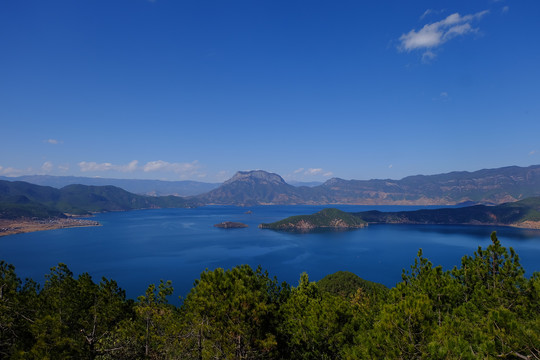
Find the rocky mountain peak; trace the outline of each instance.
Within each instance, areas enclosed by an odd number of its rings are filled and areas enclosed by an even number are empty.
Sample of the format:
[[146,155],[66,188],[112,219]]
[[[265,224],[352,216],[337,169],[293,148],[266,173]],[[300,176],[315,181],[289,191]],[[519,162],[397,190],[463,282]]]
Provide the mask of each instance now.
[[247,182],[266,183],[278,185],[282,185],[286,183],[282,177],[274,173],[270,173],[262,170],[255,170],[251,171],[238,171],[231,179],[227,180],[224,184],[230,184],[236,182]]

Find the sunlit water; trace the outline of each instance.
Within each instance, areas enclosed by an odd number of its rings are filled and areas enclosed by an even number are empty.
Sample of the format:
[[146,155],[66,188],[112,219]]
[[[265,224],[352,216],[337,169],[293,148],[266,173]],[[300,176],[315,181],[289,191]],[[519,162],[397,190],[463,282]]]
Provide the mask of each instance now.
[[[0,258],[15,265],[20,278],[30,277],[42,283],[49,268],[61,262],[66,263],[75,274],[89,272],[97,283],[102,276],[116,280],[127,292],[128,296],[134,298],[143,293],[147,286],[160,280],[172,280],[176,296],[185,296],[202,271],[219,267],[228,268],[241,264],[260,265],[279,280],[296,286],[301,272],[307,272],[313,281],[339,270],[350,270],[365,279],[393,286],[401,280],[401,271],[412,264],[419,248],[423,249],[424,255],[434,263],[448,269],[460,264],[461,257],[466,254],[472,255],[478,246],[487,247],[490,243],[490,233],[495,230],[504,247],[512,247],[516,250],[528,275],[540,270],[540,231],[525,230],[503,227],[419,225],[373,225],[363,229],[337,232],[332,231],[303,234],[257,229],[259,223],[276,221],[291,215],[314,213],[324,207],[318,206],[264,206],[245,208],[226,206],[211,206],[192,209],[163,209],[105,213],[94,217],[104,226],[46,231],[0,237]],[[345,211],[416,209],[411,207],[336,206]],[[241,229],[220,229],[212,226],[223,221],[237,221],[246,223],[250,227]]]

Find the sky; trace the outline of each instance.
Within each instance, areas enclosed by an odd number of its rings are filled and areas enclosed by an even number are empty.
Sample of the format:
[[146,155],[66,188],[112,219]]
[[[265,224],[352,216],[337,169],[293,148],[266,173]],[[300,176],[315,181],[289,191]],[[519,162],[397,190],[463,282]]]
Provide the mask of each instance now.
[[324,181],[333,177],[348,179],[399,179],[411,175],[540,164],[540,0],[417,1],[210,0],[0,0],[0,176],[37,174],[221,182],[233,176],[236,171],[259,169],[277,173],[289,181]]

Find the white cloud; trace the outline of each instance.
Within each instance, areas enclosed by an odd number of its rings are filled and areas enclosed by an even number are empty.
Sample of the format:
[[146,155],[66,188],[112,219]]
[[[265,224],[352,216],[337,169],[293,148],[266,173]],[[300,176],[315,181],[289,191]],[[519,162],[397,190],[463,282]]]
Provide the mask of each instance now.
[[536,150],[533,150],[529,152],[529,156],[531,156],[535,154],[536,154]]
[[422,56],[422,62],[427,63],[428,63],[437,56],[436,55],[436,54],[430,50],[426,50]]
[[46,143],[56,145],[61,143],[63,142],[56,139],[48,139],[43,141]]
[[323,169],[321,168],[311,168],[307,170],[306,170],[305,174],[308,175],[317,175],[323,172]]
[[432,9],[428,9],[421,15],[420,19],[423,19],[424,18],[433,12],[433,10]]
[[41,167],[41,171],[45,173],[49,173],[53,170],[53,166],[52,162],[48,161],[47,161],[43,163]]
[[387,167],[390,169],[393,168],[393,164],[391,164]]
[[128,164],[124,165],[116,165],[111,163],[105,162],[106,163],[87,162],[83,161],[78,163],[79,167],[82,172],[89,172],[93,171],[96,172],[109,171],[132,172],[137,170],[138,160],[134,160]]
[[106,171],[113,170],[115,166],[111,163],[103,163],[99,164],[95,162],[87,162],[83,161],[78,163],[79,167],[82,172],[97,171]]
[[32,168],[23,169],[19,169],[11,167],[3,168],[5,167],[0,166],[0,175],[3,175],[11,177],[19,176],[33,173],[33,172]]
[[114,171],[128,173],[138,171],[142,171],[147,173],[154,172],[167,172],[177,174],[181,178],[194,177],[192,176],[203,177],[207,175],[198,171],[201,167],[197,160],[190,163],[172,163],[161,160],[151,161],[141,166],[137,160],[134,160],[127,164],[120,165],[107,162],[102,163],[82,161],[78,163],[81,172],[99,172]]
[[503,13],[507,13],[509,10],[509,6],[504,6],[501,11]]
[[149,162],[143,166],[143,169],[145,172],[158,171],[162,170],[170,166],[170,163],[160,160],[156,161]]
[[229,171],[223,170],[217,173],[215,177],[217,181],[224,181],[229,179],[230,178],[230,174]]
[[445,12],[446,10],[447,9],[437,10],[432,9],[428,9],[420,16],[420,20],[422,20],[426,17],[432,15],[437,15]]
[[137,170],[138,161],[136,160],[132,160],[128,165],[123,167],[124,168],[124,172],[132,172],[136,170]]
[[197,160],[190,163],[171,163],[161,160],[149,162],[143,166],[143,171],[146,172],[160,171],[171,172],[179,174],[182,173],[188,173],[195,174],[197,169],[200,167]]
[[58,165],[58,169],[63,172],[65,172],[69,170],[70,166],[67,164],[63,164],[65,165]]
[[[437,22],[424,25],[421,29],[417,31],[413,29],[399,38],[400,42],[398,49],[402,51],[424,50],[423,60],[429,60],[435,57],[432,49],[440,46],[453,38],[478,31],[478,29],[472,27],[471,23],[475,20],[480,19],[490,11],[485,10],[477,13],[462,16],[458,13],[451,14],[444,19]],[[431,12],[425,13],[425,16]]]
[[307,178],[316,176],[329,177],[333,176],[333,173],[329,171],[325,171],[324,169],[320,168],[307,168],[307,169],[302,167],[297,169],[298,170],[294,170],[292,174],[286,175],[284,177],[290,180],[307,180]]
[[439,100],[443,101],[444,102],[449,101],[450,99],[448,92],[442,91],[444,92],[441,92],[439,96]]

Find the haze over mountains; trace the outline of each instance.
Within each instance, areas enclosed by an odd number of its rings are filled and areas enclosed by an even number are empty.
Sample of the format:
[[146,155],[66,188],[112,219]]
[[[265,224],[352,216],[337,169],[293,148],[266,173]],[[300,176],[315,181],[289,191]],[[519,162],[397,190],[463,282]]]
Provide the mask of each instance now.
[[69,185],[76,184],[96,186],[103,186],[112,185],[133,193],[138,194],[157,196],[173,195],[178,196],[191,196],[207,192],[220,186],[220,183],[208,183],[188,180],[184,181],[165,181],[161,180],[129,179],[100,178],[90,177],[60,176],[42,175],[27,175],[16,177],[0,177],[0,180],[17,181],[22,181],[38,185],[54,187],[59,189]]

